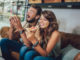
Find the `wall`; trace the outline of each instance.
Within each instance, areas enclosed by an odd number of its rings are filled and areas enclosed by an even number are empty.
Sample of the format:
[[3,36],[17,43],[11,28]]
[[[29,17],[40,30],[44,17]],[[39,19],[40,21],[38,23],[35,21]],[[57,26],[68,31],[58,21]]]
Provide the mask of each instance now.
[[[50,10],[54,12],[57,18],[59,25],[59,30],[65,32],[71,33],[75,33],[80,34],[80,9],[48,9],[46,10]],[[45,10],[44,8],[43,10]]]
[[5,26],[9,26],[10,25],[9,18],[4,16],[0,15],[0,29]]
[[[54,12],[57,18],[59,25],[59,30],[65,32],[71,33],[75,33],[80,34],[80,9],[48,9],[47,7],[47,10],[50,10]],[[1,16],[0,19],[0,29],[1,27],[7,25],[5,26],[9,26],[9,21],[7,17],[7,20],[4,16],[3,19],[4,20],[3,22]],[[44,8],[43,10],[45,10]]]

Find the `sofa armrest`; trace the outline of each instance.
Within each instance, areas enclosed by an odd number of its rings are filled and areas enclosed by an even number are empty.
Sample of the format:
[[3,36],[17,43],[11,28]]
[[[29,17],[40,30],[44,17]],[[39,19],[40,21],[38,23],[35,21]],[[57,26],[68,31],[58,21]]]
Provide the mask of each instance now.
[[12,51],[11,53],[12,57],[13,57],[17,60],[19,60],[19,53],[17,52]]

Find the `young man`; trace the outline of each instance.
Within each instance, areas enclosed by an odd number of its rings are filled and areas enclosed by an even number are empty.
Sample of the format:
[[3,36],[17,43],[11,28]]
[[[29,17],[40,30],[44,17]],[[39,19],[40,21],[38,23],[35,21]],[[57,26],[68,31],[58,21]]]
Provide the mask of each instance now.
[[[16,16],[10,18],[10,27],[11,25],[10,29],[10,33],[9,36],[10,34],[9,39],[2,39],[1,42],[1,49],[3,58],[5,58],[5,60],[14,60],[14,58],[12,58],[11,53],[11,51],[19,52],[20,48],[24,45],[26,45],[28,47],[31,45],[27,38],[27,35],[24,30],[25,29],[28,27],[29,28],[33,26],[36,26],[41,14],[42,9],[38,6],[34,5],[32,5],[29,9],[27,14],[27,18],[28,19],[25,21],[29,23],[24,25],[26,26],[22,27],[22,26],[19,18]],[[14,34],[14,28],[16,28],[17,32],[19,32],[22,39],[24,43],[19,43],[14,40],[13,39],[15,35]]]

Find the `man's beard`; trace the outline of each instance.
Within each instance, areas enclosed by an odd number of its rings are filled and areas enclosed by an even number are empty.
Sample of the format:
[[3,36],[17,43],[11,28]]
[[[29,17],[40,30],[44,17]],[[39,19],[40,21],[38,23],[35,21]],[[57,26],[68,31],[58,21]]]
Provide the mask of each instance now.
[[34,18],[28,21],[27,19],[28,24],[29,23],[34,23],[36,19]]

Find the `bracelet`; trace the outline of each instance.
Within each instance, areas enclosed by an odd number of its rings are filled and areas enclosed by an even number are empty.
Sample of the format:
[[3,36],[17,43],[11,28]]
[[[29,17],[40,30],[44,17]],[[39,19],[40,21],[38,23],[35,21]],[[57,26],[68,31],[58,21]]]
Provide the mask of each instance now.
[[33,50],[35,46],[36,47],[39,43],[39,41],[38,41],[32,46]]

